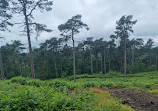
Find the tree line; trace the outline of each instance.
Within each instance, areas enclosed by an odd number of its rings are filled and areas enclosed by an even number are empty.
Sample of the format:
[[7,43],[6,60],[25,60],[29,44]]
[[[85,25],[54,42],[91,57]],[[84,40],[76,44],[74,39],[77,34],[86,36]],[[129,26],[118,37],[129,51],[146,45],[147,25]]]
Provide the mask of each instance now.
[[[40,47],[32,50],[31,42],[31,38],[36,32],[36,37],[40,36],[40,33],[44,31],[51,32],[52,30],[46,27],[46,25],[38,23],[34,20],[33,13],[36,10],[42,10],[51,11],[52,9],[53,2],[49,0],[18,0],[10,1],[0,0],[0,10],[4,11],[0,15],[1,19],[0,24],[0,32],[8,31],[8,26],[13,26],[13,23],[8,22],[15,14],[19,14],[23,16],[25,20],[21,23],[17,23],[24,27],[23,34],[27,34],[26,35],[28,39],[29,49],[29,53],[24,52],[21,50],[25,50],[26,47],[19,41],[14,40],[10,45],[8,43],[0,48],[1,77],[2,79],[6,78],[10,78],[21,75],[26,77],[31,75],[32,78],[47,79],[63,77],[74,75],[74,81],[76,81],[76,74],[86,74],[84,73],[92,74],[96,74],[98,73],[105,74],[111,71],[118,71],[124,73],[124,77],[126,77],[128,73],[133,73],[157,70],[157,47],[153,48],[153,40],[149,39],[145,44],[143,38],[137,38],[129,39],[130,34],[134,32],[132,28],[137,22],[137,20],[133,20],[133,16],[131,15],[125,16],[127,15],[122,16],[116,23],[116,28],[113,34],[109,35],[110,40],[108,41],[102,38],[94,39],[94,37],[84,37],[87,39],[75,44],[75,35],[80,33],[80,29],[84,28],[88,31],[90,29],[86,23],[81,20],[82,16],[80,15],[73,16],[73,17],[64,23],[58,26],[58,28],[61,33],[60,37],[53,37],[40,44]],[[72,39],[72,45],[67,42]]]

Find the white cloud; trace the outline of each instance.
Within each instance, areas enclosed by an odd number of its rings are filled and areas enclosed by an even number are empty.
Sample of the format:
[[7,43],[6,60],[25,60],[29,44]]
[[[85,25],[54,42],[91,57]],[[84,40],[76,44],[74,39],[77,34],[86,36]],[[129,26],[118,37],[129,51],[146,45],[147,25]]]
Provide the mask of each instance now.
[[[76,40],[78,41],[86,38],[92,36],[96,38],[104,37],[104,39],[108,40],[110,35],[114,32],[116,25],[116,21],[119,20],[122,15],[133,15],[134,19],[138,19],[138,23],[134,26],[134,31],[136,32],[130,36],[133,37],[141,37],[145,38],[145,39],[150,37],[154,39],[157,44],[158,42],[158,30],[157,32],[158,26],[158,5],[157,0],[53,0],[54,4],[53,6],[53,10],[50,12],[45,12],[41,13],[37,12],[34,13],[35,15],[36,20],[47,25],[49,28],[53,29],[53,33],[43,33],[37,42],[32,38],[33,43],[34,47],[37,43],[44,42],[45,40],[55,36],[59,37],[60,32],[58,30],[58,25],[65,23],[68,19],[77,14],[81,14],[83,16],[82,20],[89,25],[90,29],[91,30],[87,31],[83,30],[80,34],[76,36]],[[11,34],[7,34],[6,41],[7,42],[14,39],[22,40],[23,43],[27,43],[27,38],[22,37],[18,37],[19,31],[17,27],[16,28],[12,28],[12,32]],[[19,18],[14,18],[14,22],[15,21],[19,20]],[[7,37],[9,36],[7,35],[11,36],[13,37]]]

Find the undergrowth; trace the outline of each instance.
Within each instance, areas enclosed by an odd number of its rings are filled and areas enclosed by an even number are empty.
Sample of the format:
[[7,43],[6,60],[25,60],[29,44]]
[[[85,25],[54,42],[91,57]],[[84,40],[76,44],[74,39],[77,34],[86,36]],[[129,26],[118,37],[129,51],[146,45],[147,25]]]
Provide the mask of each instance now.
[[126,105],[122,105],[119,101],[114,98],[110,96],[108,92],[96,89],[96,88],[109,89],[118,88],[122,88],[136,90],[144,90],[148,93],[153,94],[158,94],[158,72],[145,73],[135,74],[137,75],[130,74],[127,78],[123,78],[121,74],[116,72],[112,72],[105,75],[101,74],[91,75],[77,75],[77,82],[74,83],[71,75],[70,77],[57,79],[42,81],[38,79],[34,79],[21,77],[16,77],[9,80],[0,81],[0,111],[53,111],[66,111],[71,110],[96,111],[100,110],[101,111],[131,111],[132,109]]

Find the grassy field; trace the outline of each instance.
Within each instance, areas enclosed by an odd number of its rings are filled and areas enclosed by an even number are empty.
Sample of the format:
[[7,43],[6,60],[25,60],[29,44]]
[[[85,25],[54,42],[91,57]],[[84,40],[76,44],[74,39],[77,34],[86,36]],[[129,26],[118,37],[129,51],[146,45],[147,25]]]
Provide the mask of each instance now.
[[76,84],[73,81],[73,76],[65,78],[56,79],[43,81],[36,79],[33,80],[29,78],[17,77],[13,78],[9,80],[0,81],[0,111],[53,111],[67,111],[71,110],[96,111],[133,111],[133,109],[129,106],[122,104],[122,100],[119,100],[111,96],[106,89],[122,88],[126,89],[137,90],[142,90],[146,92],[151,94],[158,95],[158,72],[151,72],[135,74],[130,74],[127,78],[123,78],[121,73],[111,72],[105,75],[100,74],[90,75],[78,75]]

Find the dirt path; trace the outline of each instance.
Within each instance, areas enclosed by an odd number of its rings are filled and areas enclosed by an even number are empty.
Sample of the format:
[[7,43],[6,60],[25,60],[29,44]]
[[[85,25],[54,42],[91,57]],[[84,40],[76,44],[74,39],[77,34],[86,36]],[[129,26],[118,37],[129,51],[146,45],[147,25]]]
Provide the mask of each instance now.
[[112,89],[108,90],[111,95],[116,97],[120,99],[123,99],[123,103],[122,101],[123,104],[127,104],[131,106],[131,107],[137,111],[158,111],[158,96],[154,95],[148,94],[142,91],[127,90],[121,89]]

